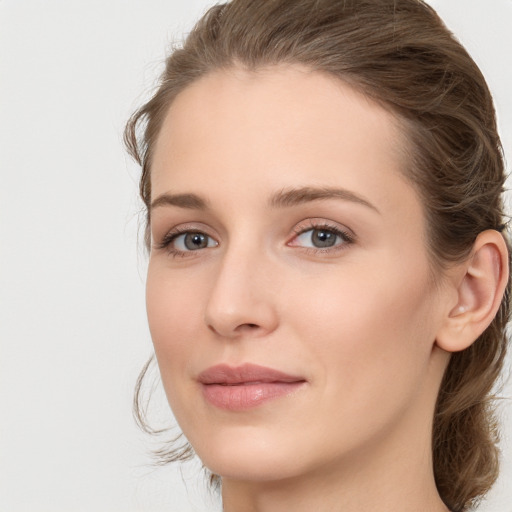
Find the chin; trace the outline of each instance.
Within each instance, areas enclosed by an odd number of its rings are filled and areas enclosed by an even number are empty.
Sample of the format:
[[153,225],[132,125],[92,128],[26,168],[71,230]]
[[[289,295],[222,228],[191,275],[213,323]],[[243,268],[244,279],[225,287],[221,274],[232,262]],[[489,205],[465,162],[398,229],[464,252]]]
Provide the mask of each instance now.
[[207,469],[223,478],[236,480],[253,481],[265,481],[280,480],[296,476],[303,471],[300,462],[305,459],[299,455],[296,444],[292,443],[288,444],[281,436],[266,437],[270,432],[262,432],[255,428],[247,427],[243,429],[226,429],[217,435],[211,436],[207,442],[202,441],[197,444],[192,444],[197,454]]

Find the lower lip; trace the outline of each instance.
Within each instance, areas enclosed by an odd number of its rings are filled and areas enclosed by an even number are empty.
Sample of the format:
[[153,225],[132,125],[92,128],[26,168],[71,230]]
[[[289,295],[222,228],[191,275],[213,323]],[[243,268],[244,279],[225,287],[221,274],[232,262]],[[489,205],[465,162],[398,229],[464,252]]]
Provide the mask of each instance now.
[[202,386],[204,396],[208,402],[217,407],[222,409],[234,411],[251,409],[258,406],[263,403],[288,395],[296,391],[306,383],[303,380],[296,382],[284,382],[254,383],[234,385],[206,384]]

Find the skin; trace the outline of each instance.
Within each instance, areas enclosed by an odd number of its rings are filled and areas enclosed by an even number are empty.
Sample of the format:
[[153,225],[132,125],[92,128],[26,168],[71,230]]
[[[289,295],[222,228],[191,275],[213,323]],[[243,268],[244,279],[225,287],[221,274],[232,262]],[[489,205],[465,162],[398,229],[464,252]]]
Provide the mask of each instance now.
[[[205,465],[221,477],[225,512],[332,511],[446,511],[434,484],[431,455],[431,427],[436,395],[450,354],[435,343],[448,312],[457,306],[458,292],[448,279],[432,284],[432,267],[428,258],[424,215],[419,197],[403,175],[408,163],[403,158],[404,139],[394,116],[342,83],[299,67],[281,66],[250,73],[239,69],[210,73],[184,90],[171,105],[157,142],[152,167],[151,251],[147,283],[147,309],[150,328],[166,394],[179,425]],[[235,366],[249,362],[303,377],[307,382],[295,392],[244,411],[227,411],[214,407],[203,398],[197,374],[214,364],[225,363]],[[351,193],[271,207],[268,202],[281,192],[303,187],[342,189]],[[351,237],[337,236],[334,247],[316,249],[311,237],[317,227],[342,230]],[[207,248],[186,250],[183,233],[163,248],[176,229],[206,234]],[[205,202],[204,209],[188,201],[177,205],[161,199],[166,194],[195,194]]]

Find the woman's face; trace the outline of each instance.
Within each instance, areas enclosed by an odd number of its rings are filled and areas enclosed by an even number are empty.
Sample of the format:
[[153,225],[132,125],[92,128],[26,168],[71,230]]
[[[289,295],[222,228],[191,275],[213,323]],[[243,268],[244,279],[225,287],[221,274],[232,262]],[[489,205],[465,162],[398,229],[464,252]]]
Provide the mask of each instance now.
[[392,115],[344,84],[306,69],[282,66],[251,73],[237,69],[209,74],[184,90],[172,104],[157,141],[152,168],[151,252],[147,284],[147,306],[150,328],[167,396],[179,425],[207,467],[227,479],[267,480],[351,467],[371,459],[374,463],[418,451],[428,458],[433,407],[447,355],[435,346],[436,336],[451,296],[442,285],[432,286],[426,247],[424,217],[418,196],[400,173],[407,172],[403,138]]

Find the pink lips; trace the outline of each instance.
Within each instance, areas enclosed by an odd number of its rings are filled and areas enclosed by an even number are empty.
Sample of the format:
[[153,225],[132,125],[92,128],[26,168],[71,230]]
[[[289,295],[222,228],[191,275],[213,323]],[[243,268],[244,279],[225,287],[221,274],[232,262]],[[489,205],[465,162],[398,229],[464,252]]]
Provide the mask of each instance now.
[[252,364],[246,364],[236,367],[221,364],[209,368],[199,374],[198,380],[202,385],[203,395],[209,403],[220,408],[234,411],[249,409],[265,402],[291,393],[295,391],[307,381],[303,378],[291,375],[269,368]]

